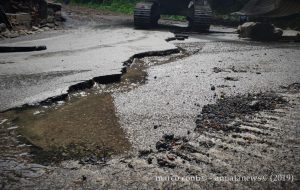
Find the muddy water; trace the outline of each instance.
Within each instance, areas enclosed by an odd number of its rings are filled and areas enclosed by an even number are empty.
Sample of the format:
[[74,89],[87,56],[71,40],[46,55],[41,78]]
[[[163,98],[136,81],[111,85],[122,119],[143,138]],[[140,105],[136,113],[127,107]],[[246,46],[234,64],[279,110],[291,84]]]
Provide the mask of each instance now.
[[18,131],[32,144],[42,149],[44,153],[56,151],[64,157],[66,158],[75,157],[82,157],[88,155],[95,155],[99,157],[106,156],[110,156],[111,154],[122,153],[130,149],[130,144],[126,138],[124,132],[119,126],[118,119],[115,115],[113,99],[110,94],[104,93],[106,94],[96,95],[91,94],[85,97],[77,98],[68,102],[61,106],[53,108],[47,109],[40,108],[30,109],[19,112],[14,111],[6,114],[13,115],[15,116],[14,122],[19,126],[20,126]]

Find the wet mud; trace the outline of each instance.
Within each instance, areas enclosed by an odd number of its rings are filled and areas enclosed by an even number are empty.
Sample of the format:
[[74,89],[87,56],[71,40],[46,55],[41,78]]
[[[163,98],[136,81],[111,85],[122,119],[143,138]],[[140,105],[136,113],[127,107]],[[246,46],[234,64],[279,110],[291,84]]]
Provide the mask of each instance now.
[[[196,130],[200,131],[204,129],[210,129],[226,131],[233,131],[237,132],[240,130],[239,126],[242,123],[237,122],[232,125],[232,122],[237,119],[243,120],[247,114],[247,116],[252,115],[260,111],[273,110],[289,103],[283,98],[275,94],[267,93],[269,94],[251,94],[240,96],[232,97],[228,97],[217,100],[217,104],[213,104],[205,105],[202,109],[201,115],[198,115],[196,122],[197,126]],[[230,126],[227,124],[231,124]]]

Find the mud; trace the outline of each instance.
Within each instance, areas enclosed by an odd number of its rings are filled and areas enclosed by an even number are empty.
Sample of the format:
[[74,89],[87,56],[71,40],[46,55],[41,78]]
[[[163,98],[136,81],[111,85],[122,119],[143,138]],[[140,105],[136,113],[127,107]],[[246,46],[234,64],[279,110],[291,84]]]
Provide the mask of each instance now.
[[238,118],[240,120],[244,119],[245,115],[249,116],[254,114],[260,111],[269,110],[273,110],[288,103],[281,97],[274,94],[268,93],[270,94],[250,94],[242,96],[230,97],[225,98],[217,100],[217,104],[205,105],[202,109],[201,115],[198,116],[196,122],[197,126],[196,130],[200,131],[204,129],[220,130],[225,131],[233,131],[237,132],[240,130],[239,126],[242,123],[234,123],[234,125],[227,126],[229,124]]

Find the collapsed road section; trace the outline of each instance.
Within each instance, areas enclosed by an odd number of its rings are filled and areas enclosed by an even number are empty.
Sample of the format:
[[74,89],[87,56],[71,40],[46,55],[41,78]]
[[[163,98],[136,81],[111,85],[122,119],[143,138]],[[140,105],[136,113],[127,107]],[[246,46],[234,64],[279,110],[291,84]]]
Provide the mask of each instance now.
[[[184,42],[173,42],[182,49],[181,53],[168,56],[158,56],[135,58],[119,83],[99,85],[92,89],[78,92],[67,102],[56,102],[53,106],[47,107],[39,106],[31,109],[13,110],[11,119],[2,121],[2,132],[8,131],[11,148],[5,151],[6,155],[23,155],[1,160],[6,187],[17,188],[21,186],[31,187],[38,184],[52,188],[78,188],[82,187],[110,189],[119,189],[119,185],[132,189],[150,186],[157,189],[214,189],[218,188],[229,189],[263,189],[267,186],[276,189],[296,188],[299,184],[298,179],[299,144],[298,137],[299,87],[298,78],[299,66],[296,62],[299,49],[296,44],[268,44],[239,41],[212,41],[197,35]],[[267,181],[235,181],[233,179],[254,178],[258,176]],[[32,143],[16,140],[18,131]],[[279,182],[272,177],[283,173],[287,180]],[[282,66],[280,58],[284,56],[289,57]],[[199,181],[185,180],[198,176]],[[38,145],[42,150],[32,147],[31,143]],[[66,145],[50,151],[56,145]],[[181,180],[170,181],[173,176]],[[71,140],[78,143],[68,145]],[[244,57],[249,57],[246,63]],[[262,79],[267,84],[261,84]],[[10,181],[12,175],[15,181]],[[283,56],[279,52],[286,52]],[[287,77],[286,72],[291,73]]]
[[[6,54],[1,66],[7,74],[1,75],[3,92],[12,89],[10,93],[27,103],[26,96],[38,101],[44,91],[46,101],[34,106],[23,107],[0,113],[0,189],[32,189],[36,188],[57,189],[243,189],[297,189],[299,185],[299,104],[299,45],[295,43],[275,42],[264,43],[239,39],[234,32],[224,33],[220,30],[233,30],[228,28],[212,27],[220,32],[204,34],[190,34],[189,39],[184,36],[169,38],[170,44],[163,40],[170,36],[168,32],[134,30],[127,27],[110,27],[96,24],[91,26],[68,31],[56,35],[46,34],[46,38],[21,40],[18,45],[36,45],[45,44],[50,48],[43,52]],[[3,97],[8,100],[4,105],[14,106],[14,97]],[[57,96],[53,96],[52,89],[58,89]],[[34,97],[32,92],[36,92],[38,98]],[[52,98],[47,99],[50,93]]]
[[10,108],[21,106],[25,104],[32,104],[46,99],[52,97],[67,93],[69,87],[87,80],[101,76],[106,76],[121,75],[123,68],[123,63],[132,55],[144,52],[152,52],[172,50],[178,51],[175,46],[164,41],[172,34],[165,32],[154,32],[140,31],[126,28],[122,28],[111,30],[95,30],[91,28],[81,28],[80,30],[63,32],[58,35],[36,40],[26,40],[14,43],[9,43],[10,46],[33,46],[46,45],[48,50],[41,52],[19,53],[9,54],[11,53],[1,53],[2,60],[10,64],[0,64],[1,69],[0,74],[1,80],[0,84],[1,100],[0,110],[6,110]]

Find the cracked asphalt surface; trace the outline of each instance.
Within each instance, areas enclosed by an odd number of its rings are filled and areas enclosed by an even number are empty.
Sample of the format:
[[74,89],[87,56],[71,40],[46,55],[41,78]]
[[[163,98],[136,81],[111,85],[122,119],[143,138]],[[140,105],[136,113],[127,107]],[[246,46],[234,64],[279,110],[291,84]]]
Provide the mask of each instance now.
[[[182,42],[177,40],[166,43],[165,39],[174,35],[167,31],[177,29],[183,32],[182,27],[162,23],[159,28],[152,31],[135,30],[122,18],[122,24],[105,29],[109,23],[120,23],[117,17],[97,29],[78,28],[67,32],[66,36],[78,34],[78,44],[87,39],[86,45],[66,52],[61,48],[63,52],[33,53],[23,62],[29,65],[31,60],[52,60],[58,58],[78,62],[73,56],[86,55],[90,53],[100,52],[107,56],[108,72],[119,73],[124,61],[128,60],[133,54],[148,50],[155,51],[177,47],[181,52],[158,56],[149,54],[134,58],[119,82],[111,84],[99,84],[90,89],[73,92],[66,101],[54,102],[50,105],[38,105],[32,108],[21,109],[0,113],[0,150],[0,180],[2,189],[235,189],[298,189],[300,185],[299,161],[300,155],[299,127],[300,95],[299,81],[300,67],[300,46],[296,43],[277,42],[263,43],[239,39],[232,28],[213,26],[210,34],[183,33],[190,37]],[[80,158],[81,149],[75,150],[78,156],[67,157],[55,163],[49,158],[47,163],[40,162],[34,158],[43,151],[34,146],[41,140],[46,147],[58,141],[63,141],[69,134],[71,140],[98,145],[96,141],[106,142],[101,146],[121,148],[115,142],[122,142],[127,148],[127,143],[121,138],[111,135],[115,130],[126,137],[131,147],[130,151],[119,154],[97,156],[89,152]],[[30,84],[34,84],[38,92],[43,92],[43,88],[51,89],[46,81],[68,88],[69,84],[61,83],[81,76],[89,81],[91,72],[99,75],[99,64],[92,63],[85,65],[78,64],[78,70],[62,69],[57,64],[54,68],[60,68],[63,73],[49,72],[40,85],[33,82],[41,77],[34,74],[25,77]],[[9,82],[13,77],[16,84],[27,86],[19,82],[23,75],[8,75],[3,80]],[[94,35],[114,47],[98,47],[98,43],[93,40]],[[21,61],[23,53],[14,57],[7,54],[8,62]],[[1,105],[8,107],[16,105],[3,98],[1,90]],[[72,151],[68,146],[55,157],[67,155]],[[28,134],[22,133],[24,129],[30,129],[36,141],[28,138]],[[108,105],[101,104],[104,100],[102,96],[110,100]],[[81,36],[82,30],[92,36]],[[75,125],[69,120],[76,115]],[[14,90],[11,84],[1,85]],[[83,133],[82,137],[76,133],[77,128]],[[111,51],[120,48],[124,53]],[[18,94],[19,99],[25,98],[24,94]],[[110,59],[115,60],[117,64],[110,64]],[[113,43],[109,37],[117,37]],[[51,132],[41,133],[35,129]],[[71,131],[67,134],[58,130]],[[115,114],[111,117],[105,116],[110,113]],[[28,88],[28,92],[33,92],[32,88]],[[25,72],[29,67],[23,66]],[[129,37],[124,41],[124,35]],[[44,41],[42,36],[38,41]],[[97,111],[91,115],[91,110]],[[88,121],[90,126],[84,126]]]
[[135,30],[132,28],[121,26],[126,21],[121,21],[111,24],[115,27],[103,25],[104,21],[97,23],[90,23],[75,29],[71,29],[57,32],[41,39],[31,39],[25,38],[17,41],[13,40],[8,40],[1,42],[1,45],[14,46],[36,46],[43,45],[47,46],[47,50],[39,52],[13,53],[1,53],[1,60],[8,64],[0,64],[0,91],[1,95],[0,102],[0,111],[24,105],[37,103],[48,98],[67,93],[69,87],[84,81],[90,80],[95,77],[111,75],[121,75],[124,64],[132,55],[145,52],[171,50],[177,48],[163,40],[172,35],[168,32]]

